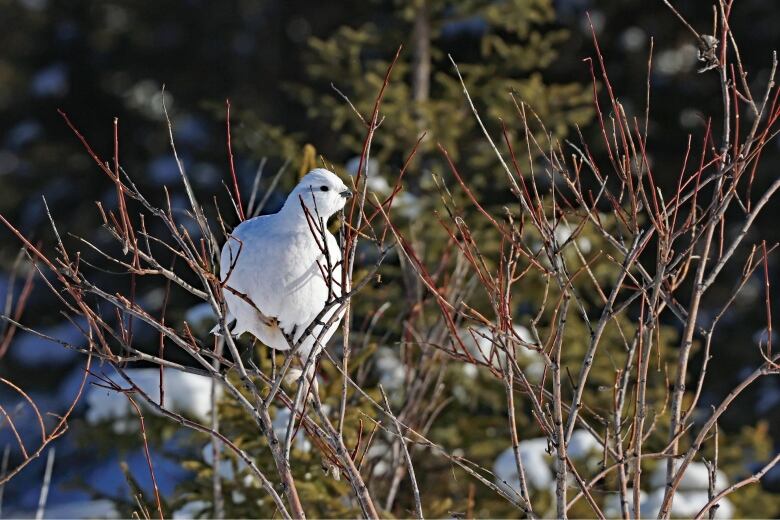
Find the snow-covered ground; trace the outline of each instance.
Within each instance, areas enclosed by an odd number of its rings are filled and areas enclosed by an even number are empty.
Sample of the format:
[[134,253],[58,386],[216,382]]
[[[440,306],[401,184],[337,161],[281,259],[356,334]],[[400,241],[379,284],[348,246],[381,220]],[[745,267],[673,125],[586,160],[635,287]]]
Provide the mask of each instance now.
[[[207,377],[172,369],[165,369],[163,379],[164,407],[169,410],[204,421],[209,419],[211,411],[211,396],[212,380]],[[87,407],[86,419],[91,425],[110,420],[114,432],[123,433],[137,426],[137,419],[130,403],[125,395],[102,387],[90,386],[86,396]],[[125,370],[130,379],[156,402],[160,400],[160,371],[156,368],[142,368]],[[123,388],[130,386],[116,374],[112,379]],[[137,397],[136,402],[140,405],[144,405],[144,400]]]
[[[91,384],[100,380],[89,375],[84,395],[71,421],[72,431],[55,441],[56,452],[52,482],[45,511],[45,518],[119,518],[118,513],[107,496],[125,501],[131,492],[121,465],[126,464],[129,472],[148,496],[152,496],[152,484],[144,451],[139,447],[124,451],[112,451],[99,457],[87,453],[91,448],[79,442],[77,432],[84,427],[105,428],[116,433],[133,432],[138,428],[138,419],[125,396]],[[211,380],[201,376],[168,369],[165,373],[165,403],[168,408],[200,421],[209,421]],[[24,471],[5,486],[3,514],[7,517],[32,518],[36,512],[47,451],[44,455],[33,461]],[[34,391],[31,396],[39,407],[47,423],[53,421],[68,408],[84,377],[82,365],[74,364],[54,391],[43,394]],[[190,473],[165,454],[182,450],[177,443],[172,441],[160,449],[151,448],[156,479],[162,494],[168,497]],[[23,398],[8,394],[0,397],[1,404],[13,414],[20,433],[27,440],[40,435],[34,413]],[[159,399],[159,370],[151,369],[127,369],[132,380],[155,399]],[[12,347],[31,349],[17,358],[25,361],[45,354],[49,343],[27,335]],[[92,369],[126,388],[127,383],[106,366],[95,364]],[[64,334],[52,336],[61,338],[72,333],[72,340],[78,339],[74,330],[63,326],[58,329]],[[8,428],[0,430],[2,441],[12,441]],[[52,343],[53,351],[62,352],[63,348]],[[100,494],[98,501],[87,489]],[[141,398],[135,398],[140,405],[144,402]]]
[[[8,351],[13,361],[28,367],[57,366],[67,365],[81,354],[72,349],[64,348],[61,343],[48,340],[33,332],[20,332],[18,336],[14,338],[13,348]],[[87,322],[83,318],[75,320],[73,324],[69,321],[65,321],[57,325],[40,329],[42,334],[51,338],[78,348],[83,347],[85,343],[83,332],[88,330]]]
[[[520,441],[519,448],[529,492],[542,492],[555,493],[554,470],[554,457],[547,453],[548,447],[547,439],[541,437]],[[709,502],[709,474],[705,463],[693,462],[687,468],[673,502],[672,517],[681,518],[689,518],[694,516]],[[665,488],[666,465],[660,462],[646,480],[652,490],[648,493],[644,491],[640,491],[640,511],[643,518],[657,516],[663,500]],[[520,493],[520,483],[513,448],[509,447],[498,455],[494,463],[495,482],[510,493]],[[599,462],[602,447],[598,440],[585,430],[575,430],[569,444],[569,454],[572,459],[590,464]],[[607,517],[614,518],[622,516],[618,494],[611,494],[605,497],[603,511]],[[716,518],[724,519],[733,518],[734,508],[729,499],[725,498],[719,502],[720,507],[716,510]],[[716,491],[720,491],[729,485],[726,476],[722,471],[718,471],[716,478]],[[629,489],[629,508],[633,515],[633,491]]]
[[[481,326],[464,330],[460,332],[461,339],[469,352],[477,361],[499,368],[505,364],[506,354],[497,346],[502,343],[494,338],[493,332],[487,327]],[[538,354],[524,345],[520,345],[515,348],[515,353],[518,363],[523,369],[526,376],[532,381],[539,381],[544,369],[544,363]],[[531,332],[525,327],[521,325],[513,325],[514,331],[521,341],[531,345],[535,344]],[[477,369],[474,365],[466,364],[463,372],[470,377],[476,377]]]
[[[118,513],[114,504],[111,500],[103,499],[99,500],[89,500],[77,501],[54,505],[48,505],[44,510],[44,518],[49,519],[88,519],[92,518],[111,519],[120,518],[120,514]],[[35,518],[37,510],[13,510],[6,514],[10,518]]]

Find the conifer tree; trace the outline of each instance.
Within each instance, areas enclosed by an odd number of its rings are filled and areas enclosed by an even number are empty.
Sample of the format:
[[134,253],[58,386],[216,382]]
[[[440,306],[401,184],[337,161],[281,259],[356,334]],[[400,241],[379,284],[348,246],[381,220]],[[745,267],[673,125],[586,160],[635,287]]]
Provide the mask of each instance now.
[[449,55],[458,65],[473,96],[484,110],[492,132],[496,132],[498,118],[511,119],[518,116],[510,92],[516,100],[528,102],[558,138],[564,136],[573,126],[588,123],[592,113],[588,88],[578,83],[558,84],[544,80],[544,70],[551,66],[557,57],[557,47],[566,37],[566,31],[555,27],[555,14],[551,0],[513,0],[502,2],[476,0],[454,3],[441,0],[416,0],[412,2],[377,2],[377,9],[365,18],[340,27],[330,36],[311,38],[306,68],[309,79],[305,84],[292,87],[296,96],[306,107],[310,117],[325,121],[338,140],[333,159],[338,159],[346,153],[358,154],[361,147],[362,123],[339,93],[343,93],[364,117],[368,117],[376,93],[383,82],[384,70],[401,42],[404,47],[383,104],[384,123],[374,142],[374,155],[380,163],[398,166],[422,132],[428,133],[419,154],[427,170],[443,163],[435,145],[440,142],[455,159],[466,158],[465,165],[485,173],[479,176],[489,180],[496,157],[486,146],[478,126],[467,107]]

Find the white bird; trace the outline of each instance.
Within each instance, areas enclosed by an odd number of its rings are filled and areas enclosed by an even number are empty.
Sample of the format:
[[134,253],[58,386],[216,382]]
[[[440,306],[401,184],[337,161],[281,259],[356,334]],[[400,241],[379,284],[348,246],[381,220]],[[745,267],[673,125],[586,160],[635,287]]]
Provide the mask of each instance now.
[[[237,336],[249,332],[267,346],[277,350],[290,349],[289,337],[296,345],[330,300],[342,294],[341,279],[341,251],[336,239],[327,229],[327,220],[343,208],[352,193],[335,174],[325,169],[317,168],[305,175],[287,198],[281,210],[275,214],[259,216],[242,222],[231,233],[222,249],[220,278],[228,311],[225,323],[236,322],[230,334]],[[317,321],[296,350],[305,367],[311,354],[319,352],[338,327],[343,309],[323,333],[323,328],[338,310],[339,305],[333,305]]]

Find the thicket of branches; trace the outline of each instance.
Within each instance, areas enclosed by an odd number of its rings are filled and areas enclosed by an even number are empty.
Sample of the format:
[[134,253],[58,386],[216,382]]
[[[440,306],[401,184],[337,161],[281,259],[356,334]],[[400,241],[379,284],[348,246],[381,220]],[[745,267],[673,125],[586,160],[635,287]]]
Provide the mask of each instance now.
[[[225,327],[224,283],[218,277],[219,248],[230,234],[217,203],[198,199],[177,153],[169,119],[170,143],[190,206],[186,218],[174,214],[168,195],[151,197],[141,192],[121,165],[118,123],[115,119],[113,159],[106,162],[63,112],[65,120],[97,166],[116,187],[117,210],[99,209],[105,230],[116,240],[112,250],[67,234],[56,215],[49,215],[57,241],[53,248],[31,241],[1,215],[0,219],[21,241],[36,278],[50,287],[70,320],[81,324],[87,346],[65,345],[85,355],[84,379],[69,411],[53,423],[25,392],[23,381],[1,381],[28,400],[40,423],[40,440],[19,438],[2,482],[12,479],[64,432],[91,373],[107,389],[124,394],[137,414],[146,446],[145,409],[211,439],[211,468],[190,492],[206,502],[208,516],[423,516],[464,515],[634,517],[636,511],[661,518],[680,515],[674,504],[690,466],[704,462],[708,472],[707,500],[691,516],[713,518],[722,503],[756,482],[780,460],[780,454],[764,462],[758,471],[721,485],[718,420],[759,379],[780,373],[779,356],[772,340],[769,258],[777,245],[751,238],[752,225],[780,187],[780,178],[759,184],[761,156],[776,136],[780,105],[775,84],[776,56],[772,54],[772,75],[764,85],[751,84],[728,23],[733,1],[716,3],[714,34],[700,34],[681,17],[700,49],[701,71],[722,86],[722,112],[707,120],[700,135],[687,135],[675,186],[656,184],[647,132],[653,88],[649,81],[644,113],[629,115],[613,92],[595,36],[591,69],[594,106],[607,160],[597,161],[585,139],[559,141],[526,101],[509,93],[514,118],[507,114],[501,135],[488,132],[454,60],[452,64],[467,103],[499,165],[509,202],[501,207],[481,201],[443,145],[438,148],[450,171],[434,174],[441,210],[429,216],[441,240],[425,243],[410,235],[392,209],[418,148],[413,146],[386,196],[368,190],[372,142],[382,127],[382,103],[396,63],[390,63],[370,115],[355,114],[365,129],[353,199],[340,219],[345,281],[320,316],[347,309],[341,336],[315,360],[324,383],[312,386],[301,413],[291,413],[302,385],[291,355],[273,354],[249,341],[194,332],[188,323],[149,313],[136,298],[136,285],[165,287],[165,302],[183,293],[208,303],[220,326]],[[718,354],[718,324],[749,280],[759,276],[766,292],[755,310],[766,314],[767,339],[757,347],[763,362],[702,416],[700,403],[708,366]],[[469,393],[477,397],[483,384],[501,388],[502,432],[489,442],[509,449],[512,471],[489,466],[475,445],[458,445],[458,430],[481,427],[468,414]],[[211,422],[196,421],[165,406],[165,380],[173,370],[209,377],[213,384]],[[554,490],[539,490],[530,484],[522,444],[532,438],[543,439],[552,462]],[[86,254],[107,260],[132,280],[128,293],[115,293],[95,283]],[[714,315],[702,315],[703,303],[728,262],[742,264],[742,273]],[[241,220],[258,212],[263,194],[241,195],[233,166],[228,105],[227,131],[233,213]],[[392,393],[383,388],[383,366],[370,361],[381,343],[397,347],[403,384]],[[239,486],[216,469],[224,458],[233,461],[249,479],[257,500],[235,500],[224,491]],[[133,379],[129,363],[159,366],[159,390],[154,395]],[[585,464],[569,451],[577,434],[595,441],[598,464]],[[155,485],[155,496],[138,500],[139,516],[169,516]],[[29,330],[19,320],[27,290],[8,314],[4,349],[17,329]],[[647,472],[665,467],[662,490],[650,506]],[[141,323],[156,330],[158,345],[137,345],[132,328]],[[386,314],[388,293],[405,307],[401,313]],[[12,415],[2,409],[5,425],[16,432]],[[377,291],[382,282],[396,284],[392,291]],[[118,377],[106,377],[104,366],[111,365]],[[154,476],[154,461],[147,451],[149,473]],[[395,274],[382,280],[387,263]]]

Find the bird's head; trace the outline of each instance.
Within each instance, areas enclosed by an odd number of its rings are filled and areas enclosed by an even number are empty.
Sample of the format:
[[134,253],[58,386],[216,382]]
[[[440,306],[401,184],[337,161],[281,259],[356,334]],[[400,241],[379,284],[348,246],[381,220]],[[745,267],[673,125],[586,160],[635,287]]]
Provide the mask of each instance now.
[[332,172],[323,168],[315,168],[305,175],[288,197],[286,205],[291,203],[300,208],[301,199],[312,215],[327,219],[343,208],[347,200],[352,194],[348,187]]

